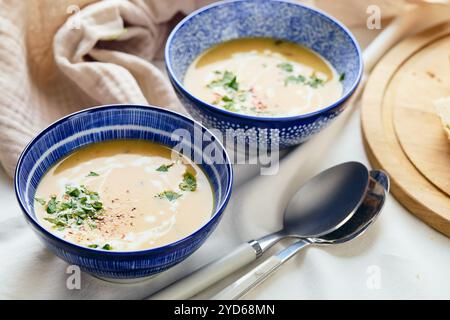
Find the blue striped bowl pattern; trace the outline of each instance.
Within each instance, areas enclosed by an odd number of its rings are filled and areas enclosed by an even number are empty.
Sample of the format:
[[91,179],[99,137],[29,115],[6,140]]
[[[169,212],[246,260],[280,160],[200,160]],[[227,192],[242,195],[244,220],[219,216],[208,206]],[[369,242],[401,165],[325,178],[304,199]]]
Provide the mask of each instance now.
[[[177,25],[169,36],[165,50],[165,61],[170,80],[178,96],[187,110],[194,118],[210,128],[220,129],[225,136],[227,130],[234,130],[236,137],[234,143],[247,146],[251,143],[257,143],[284,148],[302,143],[321,130],[343,111],[345,102],[355,90],[361,78],[363,66],[361,54],[358,44],[348,29],[335,19],[324,13],[298,3],[279,0],[236,0],[216,3],[201,9],[188,16]],[[317,111],[302,115],[286,117],[261,117],[239,114],[224,110],[202,101],[191,94],[183,85],[184,76],[189,66],[196,57],[210,47],[225,41],[245,37],[268,37],[287,40],[303,45],[317,52],[330,62],[339,74],[346,73],[343,83],[344,93],[336,102]]]
[[[161,272],[182,261],[195,251],[207,238],[218,224],[230,197],[233,177],[232,168],[227,153],[221,144],[208,130],[192,120],[179,114],[155,107],[130,105],[112,105],[89,109],[67,116],[52,124],[36,136],[24,150],[18,162],[14,180],[16,196],[27,221],[47,247],[58,256],[70,264],[78,265],[83,270],[97,276],[112,279],[131,279],[150,276]],[[185,154],[200,165],[210,180],[215,199],[215,211],[208,222],[189,236],[174,243],[153,249],[123,252],[107,251],[86,248],[64,240],[46,230],[38,223],[34,211],[34,198],[36,189],[42,177],[55,163],[72,152],[91,143],[119,139],[141,139],[160,143],[172,148],[180,142],[172,139],[171,135],[175,129],[184,129],[191,137],[190,141],[185,135],[182,144],[191,154]],[[219,153],[223,160],[211,163],[203,151],[206,146],[214,147]],[[201,134],[206,138],[199,143],[194,143],[194,134]]]

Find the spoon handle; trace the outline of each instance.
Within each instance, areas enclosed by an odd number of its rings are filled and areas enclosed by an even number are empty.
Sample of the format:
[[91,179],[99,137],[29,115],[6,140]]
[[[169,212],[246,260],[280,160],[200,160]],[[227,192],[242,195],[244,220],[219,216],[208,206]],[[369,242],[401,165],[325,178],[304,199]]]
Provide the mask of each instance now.
[[302,239],[294,243],[293,244],[267,259],[262,263],[211,298],[213,300],[237,300],[264,281],[278,269],[281,265],[292,257],[303,248],[311,244],[311,242]]
[[216,261],[210,263],[201,268],[184,278],[172,284],[153,295],[148,299],[155,300],[163,300],[168,299],[177,300],[188,299],[239,269],[255,260],[257,256],[257,253],[251,243],[244,243],[228,254]]

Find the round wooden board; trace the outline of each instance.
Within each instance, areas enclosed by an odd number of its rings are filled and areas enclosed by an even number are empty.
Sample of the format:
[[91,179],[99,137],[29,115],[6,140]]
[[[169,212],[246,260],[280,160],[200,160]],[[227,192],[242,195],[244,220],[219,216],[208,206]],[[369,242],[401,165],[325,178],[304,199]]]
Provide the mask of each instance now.
[[412,56],[396,71],[386,92],[386,103],[394,107],[393,120],[398,139],[405,153],[418,170],[436,186],[450,196],[450,143],[443,129],[435,108],[434,101],[442,97],[450,96],[450,33],[448,35],[431,43]]
[[433,101],[441,97],[450,96],[450,22],[433,28],[403,41],[390,51],[377,65],[369,78],[362,101],[362,127],[364,140],[369,159],[374,167],[383,169],[389,173],[392,183],[392,193],[402,204],[423,221],[450,237],[450,142],[447,138],[435,111]]

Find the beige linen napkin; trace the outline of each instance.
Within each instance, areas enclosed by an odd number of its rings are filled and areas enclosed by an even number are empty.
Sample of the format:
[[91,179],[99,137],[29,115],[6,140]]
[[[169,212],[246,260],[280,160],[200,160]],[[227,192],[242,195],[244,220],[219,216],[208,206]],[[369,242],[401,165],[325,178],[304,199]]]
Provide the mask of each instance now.
[[110,103],[127,103],[150,104],[182,111],[174,93],[162,72],[150,62],[159,54],[172,24],[171,19],[179,12],[186,14],[206,2],[199,0],[176,1],[140,0],[106,0],[86,6],[94,0],[56,0],[25,1],[1,0],[0,6],[0,161],[8,174],[12,175],[18,157],[24,146],[39,130],[60,117],[83,108]]

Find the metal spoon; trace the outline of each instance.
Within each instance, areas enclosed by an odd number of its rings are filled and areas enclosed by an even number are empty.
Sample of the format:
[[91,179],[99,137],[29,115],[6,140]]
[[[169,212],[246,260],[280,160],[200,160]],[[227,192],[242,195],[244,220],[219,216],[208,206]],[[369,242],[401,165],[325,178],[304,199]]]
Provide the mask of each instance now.
[[369,172],[363,164],[356,162],[348,162],[333,167],[322,172],[305,183],[291,199],[285,211],[284,220],[284,227],[280,230],[257,240],[253,240],[243,244],[224,257],[201,268],[190,275],[169,286],[153,295],[149,299],[188,299],[208,287],[258,258],[266,251],[280,240],[287,238],[316,238],[334,231],[340,227],[351,218],[364,199],[369,183]]
[[351,219],[337,230],[318,238],[301,239],[266,260],[258,266],[215,295],[211,299],[215,300],[238,299],[260,284],[277,270],[287,261],[304,248],[312,244],[319,245],[329,245],[342,243],[353,239],[361,235],[376,220],[384,205],[389,188],[389,180],[387,175],[381,171],[372,171],[371,174],[369,189],[363,202]]

